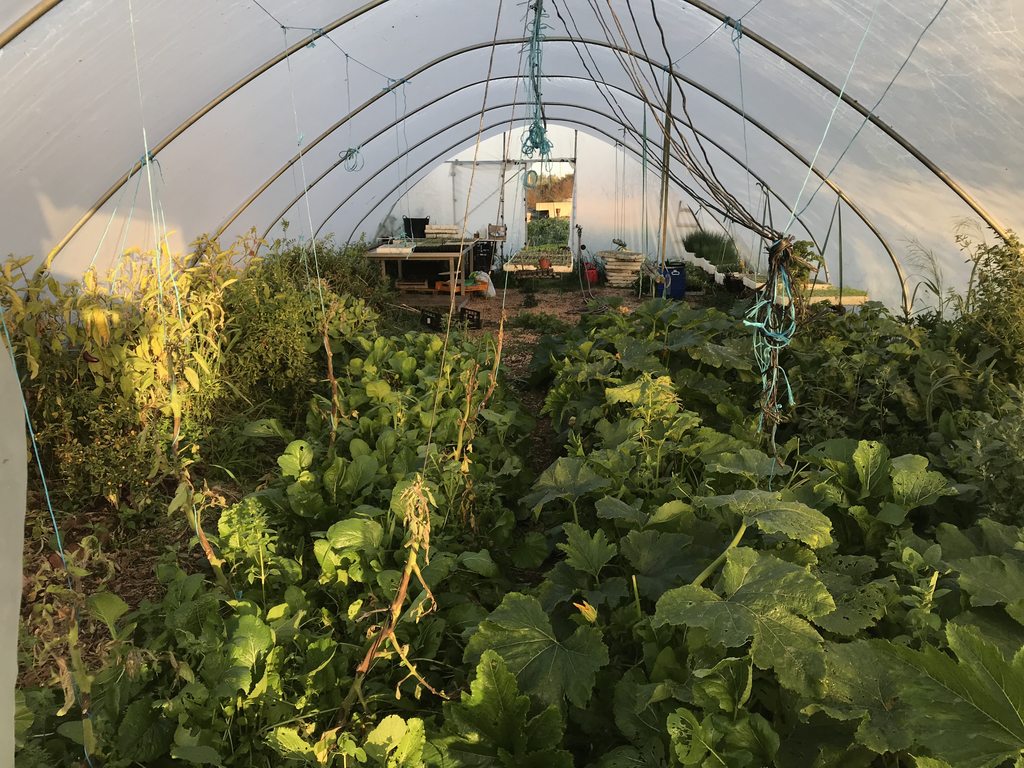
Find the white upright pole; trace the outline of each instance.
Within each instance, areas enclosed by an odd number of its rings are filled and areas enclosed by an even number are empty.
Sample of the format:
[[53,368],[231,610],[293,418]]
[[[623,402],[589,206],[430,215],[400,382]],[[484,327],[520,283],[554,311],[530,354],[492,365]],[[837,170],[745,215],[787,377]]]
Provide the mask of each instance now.
[[19,382],[4,342],[0,340],[0,497],[5,501],[0,508],[0,640],[0,765],[13,765],[14,745],[14,696],[17,674],[17,648],[22,582],[22,565],[27,473],[25,420]]

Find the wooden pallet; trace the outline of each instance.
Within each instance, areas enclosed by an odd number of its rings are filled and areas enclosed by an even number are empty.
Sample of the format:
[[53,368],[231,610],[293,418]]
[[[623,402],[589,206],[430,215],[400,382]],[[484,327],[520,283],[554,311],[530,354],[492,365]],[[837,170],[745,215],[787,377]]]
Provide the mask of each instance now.
[[433,293],[434,290],[426,280],[419,281],[409,280],[398,280],[395,284],[396,289],[401,292],[416,292]]
[[[488,286],[484,283],[473,283],[465,286],[464,292],[467,294],[478,293],[486,293]],[[434,291],[446,293],[450,292],[451,286],[449,282],[440,280],[435,282],[434,287]],[[462,284],[460,280],[456,285],[456,291],[462,291]]]

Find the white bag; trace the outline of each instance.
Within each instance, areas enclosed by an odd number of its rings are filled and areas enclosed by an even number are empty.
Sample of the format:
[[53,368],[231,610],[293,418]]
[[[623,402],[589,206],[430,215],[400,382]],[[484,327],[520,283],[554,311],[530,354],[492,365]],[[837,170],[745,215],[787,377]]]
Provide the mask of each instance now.
[[485,293],[486,297],[491,298],[496,297],[496,292],[491,279],[488,273],[481,271],[474,272],[469,276],[477,282],[482,283],[486,283],[487,287]]

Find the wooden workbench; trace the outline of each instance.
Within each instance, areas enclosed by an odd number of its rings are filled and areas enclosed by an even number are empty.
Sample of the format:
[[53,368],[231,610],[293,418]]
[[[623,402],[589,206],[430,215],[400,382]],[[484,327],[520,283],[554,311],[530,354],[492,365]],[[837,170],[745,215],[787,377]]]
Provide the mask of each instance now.
[[[458,286],[461,295],[466,295],[465,286],[471,267],[473,249],[478,240],[472,239],[439,242],[435,239],[405,241],[380,245],[368,251],[366,255],[369,259],[379,261],[383,272],[386,276],[386,262],[395,262],[398,266],[398,279],[402,280],[402,265],[409,261],[431,261],[448,262],[448,282],[450,294],[453,300]],[[450,278],[456,271],[461,258],[461,280]],[[454,248],[450,251],[435,250],[438,246]],[[422,246],[431,250],[417,251]],[[463,246],[460,252],[459,245]]]

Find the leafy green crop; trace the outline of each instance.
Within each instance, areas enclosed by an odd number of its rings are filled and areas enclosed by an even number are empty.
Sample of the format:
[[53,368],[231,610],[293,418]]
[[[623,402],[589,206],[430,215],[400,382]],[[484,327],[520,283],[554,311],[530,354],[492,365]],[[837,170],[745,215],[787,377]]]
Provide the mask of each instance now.
[[275,446],[276,462],[257,487],[222,512],[211,544],[219,570],[214,575],[168,560],[159,567],[162,596],[135,609],[103,590],[85,602],[87,627],[110,637],[109,663],[95,669],[73,663],[66,679],[88,694],[89,710],[57,689],[25,690],[19,700],[19,765],[75,764],[84,743],[102,766],[280,765],[456,768],[460,766],[886,768],[917,766],[1020,767],[1024,752],[1024,536],[1019,513],[995,497],[1002,484],[969,481],[975,458],[949,459],[976,414],[1004,396],[988,374],[965,355],[936,353],[944,332],[903,324],[871,306],[855,318],[811,320],[817,338],[796,344],[794,385],[801,400],[774,455],[758,431],[754,407],[760,387],[739,315],[653,300],[632,311],[597,314],[540,346],[533,370],[562,453],[534,477],[526,468],[524,440],[533,424],[503,385],[493,341],[419,334],[389,335],[358,325],[327,337],[331,374],[312,385],[302,421],[286,425],[270,416],[248,426],[249,445]]

